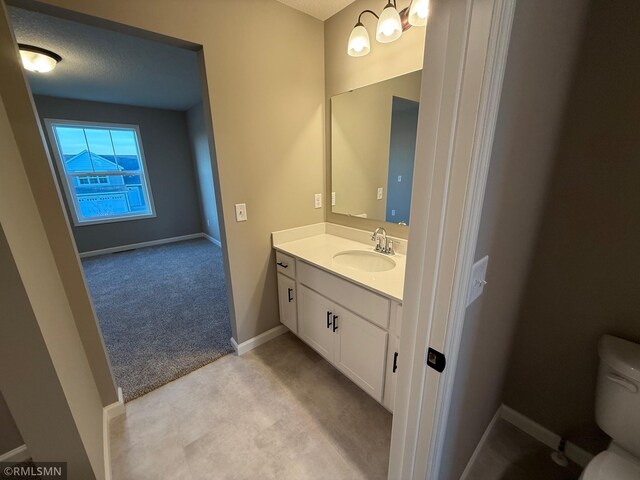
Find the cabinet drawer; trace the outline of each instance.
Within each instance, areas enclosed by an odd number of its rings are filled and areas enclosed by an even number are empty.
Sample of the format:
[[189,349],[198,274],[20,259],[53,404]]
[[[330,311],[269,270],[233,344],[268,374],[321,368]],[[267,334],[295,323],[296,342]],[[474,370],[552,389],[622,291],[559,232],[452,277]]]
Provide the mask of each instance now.
[[296,265],[295,258],[278,251],[276,251],[276,261],[277,271],[295,280],[296,274]]
[[390,300],[343,279],[300,261],[298,272],[299,281],[304,284],[342,306],[386,330],[389,326]]

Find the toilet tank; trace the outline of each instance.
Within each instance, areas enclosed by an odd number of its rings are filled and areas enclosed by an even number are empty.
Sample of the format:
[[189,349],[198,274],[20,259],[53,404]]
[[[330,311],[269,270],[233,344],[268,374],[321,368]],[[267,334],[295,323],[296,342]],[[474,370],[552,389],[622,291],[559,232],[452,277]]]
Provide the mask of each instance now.
[[640,345],[629,341],[608,335],[604,335],[600,340],[598,349],[600,360],[598,375],[596,397],[596,420],[601,429],[607,433],[612,438],[613,442],[636,457],[640,457]]

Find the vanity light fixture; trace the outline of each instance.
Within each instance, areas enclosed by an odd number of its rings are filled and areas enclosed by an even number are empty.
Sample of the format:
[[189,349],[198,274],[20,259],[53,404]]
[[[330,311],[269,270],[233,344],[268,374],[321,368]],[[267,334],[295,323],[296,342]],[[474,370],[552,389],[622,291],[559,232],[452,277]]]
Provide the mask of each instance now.
[[23,66],[26,70],[39,73],[44,73],[52,71],[62,59],[58,54],[42,48],[23,44],[19,44],[19,50]]
[[358,20],[351,33],[349,39],[347,52],[350,56],[358,57],[367,55],[371,50],[369,35],[361,20],[362,16],[366,13],[370,13],[377,18],[376,39],[379,43],[389,43],[399,39],[403,32],[413,26],[426,26],[429,9],[429,0],[411,0],[410,6],[399,11],[397,10],[396,0],[389,0],[380,15],[378,15],[371,10],[364,10],[358,15]]

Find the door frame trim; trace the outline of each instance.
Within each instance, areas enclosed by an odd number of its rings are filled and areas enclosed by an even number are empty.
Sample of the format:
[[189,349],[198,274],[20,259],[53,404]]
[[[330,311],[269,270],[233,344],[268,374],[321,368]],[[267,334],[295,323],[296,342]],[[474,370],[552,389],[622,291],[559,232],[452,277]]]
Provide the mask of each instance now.
[[[427,34],[420,104],[432,106],[431,110],[421,109],[413,188],[402,332],[400,343],[404,366],[399,373],[392,433],[389,473],[391,479],[437,479],[439,475],[466,307],[471,270],[474,258],[508,51],[516,0],[435,0]],[[448,368],[441,374],[426,367],[424,360],[428,346],[447,354]]]

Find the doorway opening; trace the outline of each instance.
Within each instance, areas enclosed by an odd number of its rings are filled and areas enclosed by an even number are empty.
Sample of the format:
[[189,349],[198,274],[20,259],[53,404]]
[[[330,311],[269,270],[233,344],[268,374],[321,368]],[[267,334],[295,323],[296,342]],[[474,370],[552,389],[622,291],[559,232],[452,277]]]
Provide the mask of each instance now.
[[227,260],[216,198],[217,173],[205,81],[201,76],[202,57],[194,46],[187,48],[11,5],[7,8],[20,51],[35,47],[55,53],[60,58],[53,70],[45,73],[25,70],[61,197],[82,264],[85,279],[117,385],[121,388],[127,402],[232,352]]

